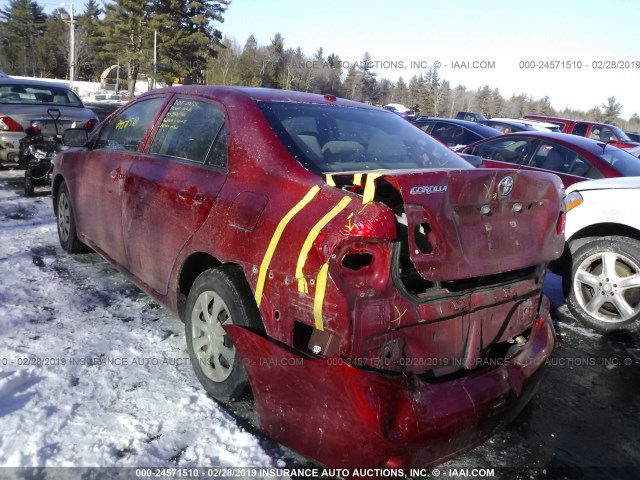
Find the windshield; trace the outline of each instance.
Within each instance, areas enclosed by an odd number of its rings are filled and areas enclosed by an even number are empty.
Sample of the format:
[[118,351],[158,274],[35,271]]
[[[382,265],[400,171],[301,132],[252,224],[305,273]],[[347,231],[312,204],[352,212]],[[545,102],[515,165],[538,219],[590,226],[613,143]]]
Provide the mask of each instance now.
[[70,90],[66,88],[54,85],[6,84],[0,85],[0,104],[17,104],[40,105],[40,104],[62,106],[83,107],[80,99]]
[[615,133],[618,137],[620,139],[625,142],[632,142],[632,141],[625,132],[620,129],[620,128],[615,126],[611,126],[611,128]]
[[385,111],[326,105],[283,102],[259,102],[260,107],[272,126],[294,157],[307,168],[316,173],[362,171],[385,169],[473,168],[469,163],[437,141],[399,116]]
[[622,176],[640,176],[640,159],[623,150],[610,146],[606,146],[603,153],[599,154],[599,157],[616,169]]

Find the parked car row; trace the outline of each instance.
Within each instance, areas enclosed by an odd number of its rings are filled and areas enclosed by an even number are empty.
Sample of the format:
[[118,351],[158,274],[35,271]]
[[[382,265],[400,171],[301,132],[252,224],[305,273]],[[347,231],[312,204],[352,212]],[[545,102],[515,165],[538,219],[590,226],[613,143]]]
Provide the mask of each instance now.
[[588,179],[596,179],[608,177],[627,177],[640,175],[640,159],[607,143],[576,136],[550,132],[534,132],[528,131],[499,136],[477,142],[463,149],[462,152],[482,157],[484,166],[496,168],[514,168],[549,171],[558,175],[566,186]]
[[625,150],[635,156],[640,156],[640,144],[633,141],[619,127],[612,125],[595,122],[571,120],[563,118],[537,115],[525,115],[524,118],[529,119],[543,121],[555,124],[560,128],[561,132],[588,138],[613,145],[614,146]]
[[[469,449],[519,413],[533,394],[556,341],[546,299],[541,290],[548,264],[564,277],[569,307],[579,320],[602,331],[637,327],[640,314],[640,239],[632,236],[636,223],[611,232],[608,243],[596,243],[609,227],[603,200],[609,184],[592,187],[581,179],[640,175],[640,160],[606,142],[551,132],[534,120],[509,121],[519,132],[507,134],[479,122],[421,117],[410,124],[405,106],[381,109],[330,96],[256,88],[192,86],[156,90],[140,96],[113,113],[90,134],[87,128],[68,128],[62,138],[68,149],[55,156],[52,178],[53,205],[61,247],[71,254],[94,250],[185,323],[186,346],[196,376],[209,395],[221,401],[233,401],[252,391],[263,432],[330,467],[429,466]],[[484,168],[475,168],[445,145],[482,160]],[[598,203],[602,217],[583,213]]]

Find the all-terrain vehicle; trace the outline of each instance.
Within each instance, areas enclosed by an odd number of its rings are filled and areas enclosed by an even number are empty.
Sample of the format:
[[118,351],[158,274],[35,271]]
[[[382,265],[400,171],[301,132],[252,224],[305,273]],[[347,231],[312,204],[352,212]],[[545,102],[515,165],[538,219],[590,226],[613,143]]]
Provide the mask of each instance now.
[[44,136],[37,122],[25,130],[26,136],[20,141],[19,156],[19,166],[25,168],[24,185],[25,196],[34,196],[36,186],[50,184],[50,174],[52,170],[52,159],[62,148],[62,136],[59,127],[60,110],[53,108],[46,110],[53,122],[55,128],[56,134],[49,137]]

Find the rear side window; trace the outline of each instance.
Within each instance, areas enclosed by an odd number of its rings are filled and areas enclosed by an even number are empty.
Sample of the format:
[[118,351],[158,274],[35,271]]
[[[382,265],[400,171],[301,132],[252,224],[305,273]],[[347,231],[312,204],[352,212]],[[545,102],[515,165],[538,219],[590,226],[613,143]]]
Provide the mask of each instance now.
[[432,130],[432,135],[448,145],[460,145],[465,144],[465,130],[460,126],[451,124],[438,122]]
[[159,126],[150,149],[150,153],[201,163],[205,162],[214,143],[225,123],[224,115],[220,109],[214,105],[200,100],[185,98],[177,98],[172,105]]
[[520,164],[529,151],[530,141],[526,139],[514,137],[499,139],[483,143],[478,145],[468,152],[469,153],[485,159],[506,162],[514,164]]
[[592,164],[577,153],[563,146],[557,144],[546,142],[542,142],[531,161],[531,166],[560,173],[569,174],[589,178],[602,178],[601,173],[591,165]]
[[137,151],[146,131],[165,101],[166,97],[156,97],[137,102],[132,105],[112,119],[105,127],[101,129],[93,149],[127,150],[132,151]]
[[572,132],[573,135],[582,136],[586,136],[588,127],[588,124],[584,123],[580,123],[582,124],[577,124],[574,128]]

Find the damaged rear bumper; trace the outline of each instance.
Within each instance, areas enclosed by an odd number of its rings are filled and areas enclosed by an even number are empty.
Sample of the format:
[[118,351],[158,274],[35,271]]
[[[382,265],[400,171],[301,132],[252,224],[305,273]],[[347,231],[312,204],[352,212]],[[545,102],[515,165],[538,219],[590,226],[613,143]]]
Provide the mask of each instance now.
[[515,354],[494,365],[458,378],[432,383],[424,382],[413,376],[387,375],[354,367],[337,357],[323,358],[308,358],[237,325],[225,327],[240,354],[250,379],[262,430],[284,444],[330,467],[340,468],[391,467],[428,467],[442,462],[478,444],[498,427],[511,420],[521,411],[535,391],[555,343],[555,336],[549,316],[535,320],[527,341]]

